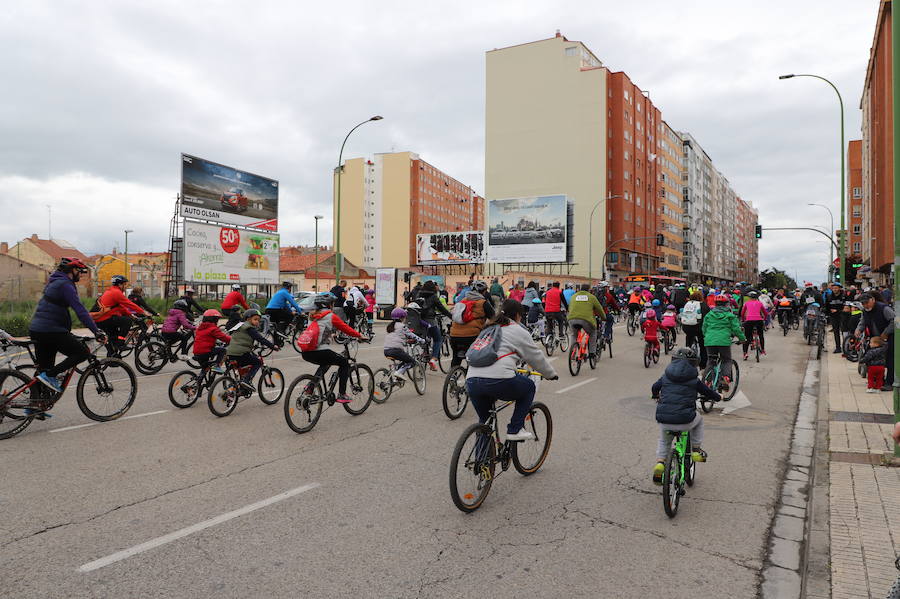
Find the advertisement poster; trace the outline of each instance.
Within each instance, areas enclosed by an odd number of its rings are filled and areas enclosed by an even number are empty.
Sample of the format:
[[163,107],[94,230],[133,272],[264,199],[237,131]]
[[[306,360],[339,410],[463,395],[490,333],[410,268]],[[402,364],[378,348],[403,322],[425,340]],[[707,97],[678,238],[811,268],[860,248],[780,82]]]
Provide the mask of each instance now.
[[185,221],[184,232],[185,280],[194,283],[219,284],[277,284],[279,280],[279,235],[275,233],[241,230],[235,228]]
[[484,263],[485,259],[485,244],[483,231],[468,231],[466,232],[456,232],[421,234],[417,234],[416,245],[417,265]]
[[375,268],[375,300],[377,305],[394,305],[396,301],[396,279],[397,277],[395,268]]
[[188,155],[182,153],[181,216],[274,231],[278,230],[278,182],[274,180]]
[[490,200],[487,203],[488,247],[487,254],[490,262],[511,263],[544,262],[567,262],[568,214],[568,204],[566,195],[547,196]]

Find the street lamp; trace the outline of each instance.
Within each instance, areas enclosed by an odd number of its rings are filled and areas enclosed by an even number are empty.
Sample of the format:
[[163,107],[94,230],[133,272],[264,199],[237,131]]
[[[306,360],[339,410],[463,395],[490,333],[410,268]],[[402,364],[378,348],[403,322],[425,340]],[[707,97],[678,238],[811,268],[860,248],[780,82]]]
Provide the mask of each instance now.
[[128,237],[129,233],[133,233],[135,231],[126,229],[124,230],[125,238],[125,277],[130,280],[130,276],[128,258]]
[[339,284],[341,267],[342,267],[342,257],[340,249],[341,199],[342,154],[348,138],[359,127],[369,122],[383,120],[382,116],[376,115],[354,126],[348,133],[343,142],[341,147],[337,169],[338,173],[337,178],[337,183],[335,223],[335,284]]
[[[810,77],[822,80],[831,86],[837,95],[840,107],[840,130],[841,132],[840,151],[840,228],[842,232],[845,230],[845,153],[844,128],[844,110],[842,98],[840,92],[832,82],[825,78],[817,75],[809,74],[788,74],[779,76],[779,79],[787,79],[797,77]],[[844,233],[842,233],[839,248],[840,274],[841,283],[845,284],[846,241]]]
[[[318,249],[318,223],[320,219],[325,218],[321,215],[314,215],[315,223],[315,287],[316,293],[320,292],[318,285],[318,273],[319,275],[318,267],[319,263],[318,256],[319,247]],[[337,284],[337,281],[334,283]]]
[[[596,209],[602,204],[608,200],[613,199],[620,199],[624,196],[616,195],[611,195],[596,202],[590,214],[589,221],[589,245],[588,249],[589,267],[589,279],[592,279],[592,234],[593,216]],[[605,279],[605,265],[603,268],[603,275]]]
[[[827,210],[831,218],[831,228],[829,232],[829,236],[833,235],[834,229],[834,223],[833,214],[831,210],[826,206],[821,204],[815,203],[808,203],[809,206],[816,206],[821,207]],[[833,251],[833,245],[829,243],[829,248],[830,252],[829,257],[829,267],[828,272],[832,272],[831,266],[834,260]],[[829,278],[829,282],[833,282],[833,276]]]

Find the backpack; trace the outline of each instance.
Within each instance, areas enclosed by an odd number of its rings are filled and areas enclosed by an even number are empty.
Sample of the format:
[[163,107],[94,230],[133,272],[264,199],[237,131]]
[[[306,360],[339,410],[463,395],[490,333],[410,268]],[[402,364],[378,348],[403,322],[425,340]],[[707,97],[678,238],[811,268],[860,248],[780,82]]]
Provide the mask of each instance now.
[[701,317],[701,309],[698,301],[690,301],[685,304],[682,314],[681,312],[681,323],[684,325],[697,325],[699,320]]
[[318,347],[320,332],[318,320],[310,319],[310,323],[297,338],[297,345],[301,352],[315,351]]
[[474,318],[473,316],[475,304],[475,300],[461,300],[455,304],[451,312],[452,321],[457,324],[465,324],[472,321]]
[[502,337],[501,327],[498,325],[492,325],[483,329],[467,351],[465,356],[469,366],[480,367],[486,367],[491,365],[501,358],[511,354],[498,355],[498,352]]

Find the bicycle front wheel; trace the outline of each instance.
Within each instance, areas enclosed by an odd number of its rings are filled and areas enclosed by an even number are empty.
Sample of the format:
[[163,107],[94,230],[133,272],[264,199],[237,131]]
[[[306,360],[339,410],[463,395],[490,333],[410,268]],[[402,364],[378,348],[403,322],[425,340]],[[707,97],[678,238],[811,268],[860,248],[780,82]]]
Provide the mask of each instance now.
[[110,421],[118,418],[128,411],[133,404],[136,397],[137,387],[136,375],[129,365],[118,359],[108,358],[89,365],[79,379],[76,390],[77,404],[86,417],[98,421]]
[[383,404],[388,400],[391,394],[393,386],[391,379],[392,375],[388,368],[380,368],[374,372],[373,377],[374,382],[373,399],[374,403]]
[[552,437],[552,418],[548,407],[540,402],[534,402],[525,420],[525,429],[530,431],[535,439],[512,443],[511,455],[514,466],[519,473],[527,476],[536,472],[543,464],[548,454]]
[[312,375],[302,375],[293,381],[288,390],[284,404],[285,419],[289,427],[298,434],[310,431],[316,424],[322,412],[323,406],[322,390],[316,377]]
[[[22,388],[20,393],[12,400],[19,405],[29,403],[38,396],[37,386],[41,383],[34,383],[31,387],[23,388],[32,379],[20,371],[13,369],[0,370],[0,405],[7,403],[7,395]],[[0,439],[6,439],[17,435],[30,425],[35,417],[26,414],[23,408],[3,407],[0,411]]]
[[666,462],[663,477],[663,503],[665,512],[669,518],[673,518],[677,513],[681,492],[682,484],[680,471],[681,465],[681,460],[674,449],[670,447]]
[[557,342],[556,338],[552,331],[544,336],[543,343],[544,347],[547,357],[551,357],[556,347]]
[[150,341],[139,346],[135,352],[134,360],[136,369],[141,373],[147,375],[153,375],[159,373],[168,361],[169,355],[168,349],[163,343],[155,341]]
[[218,417],[223,417],[227,416],[233,412],[239,400],[241,392],[238,381],[229,376],[218,377],[211,385],[207,399],[209,411]]
[[285,382],[283,374],[278,368],[264,366],[258,383],[257,390],[260,400],[267,405],[275,405],[281,398],[285,388]]
[[418,363],[408,370],[407,374],[409,378],[413,383],[417,394],[421,396],[425,394],[427,381],[425,365],[421,363]]
[[442,403],[444,412],[449,419],[454,420],[460,417],[465,410],[468,404],[468,393],[466,385],[466,377],[467,371],[463,366],[457,365],[446,375],[442,393]]
[[366,364],[353,364],[350,371],[350,375],[348,383],[348,392],[351,402],[342,404],[345,410],[352,415],[360,415],[367,409],[372,400],[374,392],[374,378],[371,370]]
[[730,383],[730,387],[729,392],[727,396],[727,400],[731,400],[735,395],[738,388],[739,383],[740,379],[740,372],[739,367],[737,361],[731,359],[732,367],[732,379]]
[[469,426],[463,433],[457,442],[452,455],[449,476],[450,493],[454,504],[463,512],[469,513],[479,508],[487,497],[493,481],[496,462],[496,449],[492,434],[492,429],[487,425],[476,423]]
[[188,370],[177,372],[170,381],[168,388],[168,394],[170,401],[174,406],[182,409],[190,407],[197,401],[200,390],[200,379],[194,371]]
[[637,326],[633,318],[629,317],[627,321],[626,326],[627,332],[629,336],[634,336],[637,329]]

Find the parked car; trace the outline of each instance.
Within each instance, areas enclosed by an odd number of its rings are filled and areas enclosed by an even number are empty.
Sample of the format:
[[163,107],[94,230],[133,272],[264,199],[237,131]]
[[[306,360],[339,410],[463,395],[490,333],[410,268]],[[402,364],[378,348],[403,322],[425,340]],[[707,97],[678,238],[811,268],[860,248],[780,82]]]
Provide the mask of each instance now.
[[242,189],[235,188],[231,188],[227,193],[223,193],[220,199],[222,209],[234,212],[243,212],[247,210],[248,206],[248,199],[243,193]]

